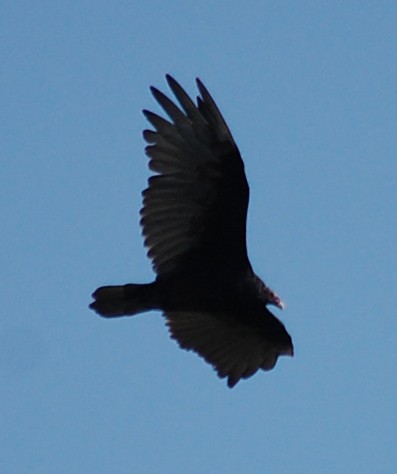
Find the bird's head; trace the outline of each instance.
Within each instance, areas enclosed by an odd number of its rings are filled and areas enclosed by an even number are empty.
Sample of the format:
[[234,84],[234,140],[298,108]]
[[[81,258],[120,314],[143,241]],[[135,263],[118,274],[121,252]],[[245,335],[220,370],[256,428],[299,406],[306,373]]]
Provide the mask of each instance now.
[[255,274],[256,285],[261,297],[264,301],[265,305],[273,305],[277,307],[282,310],[286,307],[285,306],[283,302],[279,296],[270,288],[258,277]]
[[268,293],[267,294],[267,304],[270,304],[275,306],[282,310],[285,308],[285,305],[281,299],[274,291],[269,288],[267,288]]

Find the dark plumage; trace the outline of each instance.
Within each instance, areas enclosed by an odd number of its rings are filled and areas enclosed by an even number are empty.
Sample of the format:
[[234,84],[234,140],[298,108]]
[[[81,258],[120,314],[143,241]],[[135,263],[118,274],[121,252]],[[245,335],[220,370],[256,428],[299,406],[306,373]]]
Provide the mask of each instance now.
[[254,274],[247,255],[246,242],[246,224],[249,190],[240,153],[226,124],[214,101],[199,78],[197,84],[200,93],[196,105],[174,79],[167,75],[167,81],[180,106],[176,105],[160,91],[152,87],[152,93],[169,117],[169,121],[145,109],[144,114],[154,129],[143,131],[150,169],[157,174],[149,178],[149,186],[143,193],[143,207],[140,213],[145,245],[157,276],[153,283],[101,287],[93,293],[95,301],[89,306],[102,316],[109,317],[131,315],[150,310],[162,310],[172,337],[185,349],[194,351],[214,367],[220,377],[227,377],[229,387],[233,387],[240,379],[251,377],[258,369],[271,370],[281,355],[293,355],[292,341],[283,324],[267,309],[266,304],[283,308],[280,298]]

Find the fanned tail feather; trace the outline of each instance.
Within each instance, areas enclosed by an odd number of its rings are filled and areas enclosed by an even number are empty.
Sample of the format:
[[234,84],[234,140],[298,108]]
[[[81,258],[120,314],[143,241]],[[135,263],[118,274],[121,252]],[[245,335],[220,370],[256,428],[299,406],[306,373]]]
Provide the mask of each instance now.
[[95,301],[90,304],[90,308],[94,310],[103,317],[116,317],[136,314],[154,309],[156,307],[153,295],[153,286],[150,284],[128,284],[121,286],[106,286],[98,288],[92,295]]

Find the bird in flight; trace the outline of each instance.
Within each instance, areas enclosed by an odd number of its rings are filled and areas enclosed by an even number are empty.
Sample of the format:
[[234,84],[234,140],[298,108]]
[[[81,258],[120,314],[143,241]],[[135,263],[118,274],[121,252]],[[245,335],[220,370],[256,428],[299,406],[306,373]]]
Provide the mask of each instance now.
[[152,94],[168,116],[168,120],[148,110],[142,111],[153,128],[142,133],[148,145],[145,150],[149,160],[149,167],[155,174],[148,179],[148,186],[143,192],[143,206],[140,212],[144,239],[156,276],[152,283],[100,287],[94,293],[90,308],[105,318],[129,316],[152,310],[162,310],[171,336],[181,348],[195,352],[213,366],[219,377],[226,378],[229,388],[261,369],[267,371],[274,367],[280,355],[293,355],[293,341],[284,326],[268,309],[268,304],[283,309],[282,299],[254,273],[247,254],[246,237],[246,222],[249,197],[249,189],[241,156],[230,131],[215,102],[201,81],[196,79],[199,95],[195,104],[173,76],[167,75],[166,80],[177,101],[178,105],[156,88],[151,86]]

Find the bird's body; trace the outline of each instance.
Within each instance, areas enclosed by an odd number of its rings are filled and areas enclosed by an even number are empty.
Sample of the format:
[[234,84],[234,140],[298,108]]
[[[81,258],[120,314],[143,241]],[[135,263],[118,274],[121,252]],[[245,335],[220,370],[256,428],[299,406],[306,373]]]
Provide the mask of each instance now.
[[149,179],[149,186],[143,193],[143,207],[141,211],[141,223],[149,256],[152,260],[157,277],[153,283],[140,285],[132,284],[99,288],[93,295],[95,300],[90,307],[105,317],[131,315],[150,310],[162,310],[172,335],[181,347],[195,351],[216,369],[220,377],[228,377],[228,385],[232,387],[242,378],[247,378],[260,369],[269,370],[274,366],[279,355],[293,355],[292,341],[281,322],[265,307],[270,304],[283,308],[278,296],[255,275],[248,259],[246,245],[246,221],[249,193],[243,162],[229,130],[212,98],[201,82],[196,80],[201,94],[196,106],[173,78],[167,76],[168,83],[181,105],[181,110],[157,89],[152,88],[153,95],[170,117],[171,123],[151,112],[143,111],[156,131],[144,130],[144,138],[150,144],[145,150],[150,159],[149,166],[157,174]]

